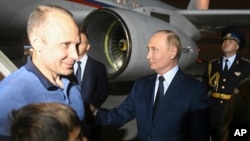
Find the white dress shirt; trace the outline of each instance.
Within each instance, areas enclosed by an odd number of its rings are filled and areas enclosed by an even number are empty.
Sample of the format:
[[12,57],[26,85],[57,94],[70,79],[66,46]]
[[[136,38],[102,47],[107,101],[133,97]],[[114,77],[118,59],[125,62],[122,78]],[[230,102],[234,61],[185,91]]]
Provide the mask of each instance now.
[[[165,80],[164,82],[163,80],[164,90],[164,96],[169,86],[177,72],[179,68],[177,64],[176,66],[169,71],[164,74],[163,76]],[[155,82],[156,80],[155,85],[154,98],[154,102],[155,100],[159,84],[159,80],[158,79],[160,75],[158,74],[156,79]]]
[[84,58],[83,56],[80,60],[76,60],[74,64],[74,74],[76,74],[77,68],[78,66],[77,61],[81,61],[81,70],[82,68],[81,75],[81,81],[85,70],[85,68],[88,57],[87,53],[85,56],[84,54]]
[[227,62],[224,60],[228,59],[227,66],[228,64],[228,70],[229,70],[233,63],[236,57],[236,55],[234,55],[228,58],[224,57],[223,58],[223,66],[222,70],[223,70],[225,66],[225,62]]

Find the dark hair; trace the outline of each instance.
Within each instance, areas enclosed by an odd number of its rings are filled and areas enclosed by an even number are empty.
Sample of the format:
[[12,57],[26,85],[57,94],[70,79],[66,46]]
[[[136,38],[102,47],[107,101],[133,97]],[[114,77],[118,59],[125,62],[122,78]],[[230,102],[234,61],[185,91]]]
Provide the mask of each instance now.
[[[84,34],[85,35],[87,40],[86,41],[88,45],[89,43],[89,36],[86,31],[81,30],[80,33],[80,34]],[[82,40],[81,37],[80,40]]]
[[70,107],[66,105],[58,103],[38,103],[34,104],[30,104],[25,106],[18,110],[12,112],[11,121],[12,121],[11,126],[11,138],[15,141],[68,141],[69,136],[69,132],[73,131],[76,128],[80,128],[80,122],[77,115],[74,110]]

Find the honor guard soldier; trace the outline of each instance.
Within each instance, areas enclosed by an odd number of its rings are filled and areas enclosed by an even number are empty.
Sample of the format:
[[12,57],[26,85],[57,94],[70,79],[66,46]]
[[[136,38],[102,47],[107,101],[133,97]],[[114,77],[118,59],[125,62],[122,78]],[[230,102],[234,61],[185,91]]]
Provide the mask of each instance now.
[[221,49],[224,55],[220,58],[212,60],[208,63],[208,67],[203,76],[203,82],[209,87],[210,93],[209,91],[211,103],[210,118],[210,134],[213,141],[219,141],[223,138],[221,132],[225,117],[225,107],[228,101],[233,93],[234,88],[236,88],[243,79],[250,76],[250,61],[238,55],[236,53],[244,47],[246,41],[245,36],[243,32],[238,26],[230,25],[223,30],[221,34],[222,44]]

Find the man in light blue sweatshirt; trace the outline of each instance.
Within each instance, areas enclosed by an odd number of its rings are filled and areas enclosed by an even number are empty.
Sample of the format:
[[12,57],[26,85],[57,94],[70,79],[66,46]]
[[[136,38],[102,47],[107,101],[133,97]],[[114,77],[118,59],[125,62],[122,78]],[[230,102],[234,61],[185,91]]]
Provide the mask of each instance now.
[[7,77],[0,82],[0,104],[1,102],[0,111],[0,141],[6,141],[10,140],[10,122],[9,117],[11,112],[24,106],[31,103],[48,102],[52,102],[63,103],[72,107],[77,113],[80,120],[83,120],[84,114],[84,107],[83,100],[81,95],[80,88],[77,84],[71,82],[64,77],[72,73],[73,71],[73,65],[78,56],[77,46],[80,42],[79,35],[79,29],[70,12],[60,7],[51,5],[40,5],[29,16],[27,27],[27,31],[30,43],[33,49],[32,55],[28,57],[27,63],[18,70]]

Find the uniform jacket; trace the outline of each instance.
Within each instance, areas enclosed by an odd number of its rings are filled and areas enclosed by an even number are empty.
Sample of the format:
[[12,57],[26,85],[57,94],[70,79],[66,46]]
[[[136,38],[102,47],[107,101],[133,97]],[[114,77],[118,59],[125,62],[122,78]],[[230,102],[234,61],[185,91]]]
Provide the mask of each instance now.
[[209,139],[208,135],[207,110],[209,106],[207,91],[206,87],[200,82],[184,74],[182,71],[178,70],[169,87],[166,93],[159,106],[159,108],[153,122],[152,117],[153,103],[155,82],[157,74],[147,76],[135,81],[134,85],[129,95],[122,103],[119,107],[110,110],[106,109],[99,109],[96,116],[96,123],[104,125],[122,125],[131,120],[135,118],[137,122],[138,137],[137,137],[139,141],[191,141],[206,141]]
[[[208,63],[211,65],[210,71],[208,68],[205,72],[203,78],[203,82],[207,85],[211,92],[221,93],[229,95],[233,95],[233,90],[239,85],[241,81],[250,76],[250,63],[248,60],[236,55],[236,57],[232,65],[226,73],[222,70],[223,61],[223,57],[216,59],[212,60]],[[212,128],[217,127],[222,127],[225,117],[225,109],[227,105],[228,101],[228,100],[217,98],[215,98],[211,96],[210,99],[211,106],[210,113],[210,125]],[[209,71],[210,73],[210,78],[209,75]]]
[[[232,65],[225,75],[222,70],[223,60],[222,56],[221,58],[210,61],[209,63],[211,63],[211,68],[210,77],[216,76],[215,75],[216,73],[219,74],[219,78],[217,82],[216,79],[217,78],[212,79],[211,83],[209,85],[209,75],[208,77],[209,70],[207,69],[203,77],[203,80],[206,85],[207,83],[207,85],[212,92],[217,92],[221,93],[232,94],[235,87],[236,88],[242,80],[249,76],[250,76],[250,62],[247,60],[237,55]],[[218,85],[215,84],[217,83]]]

